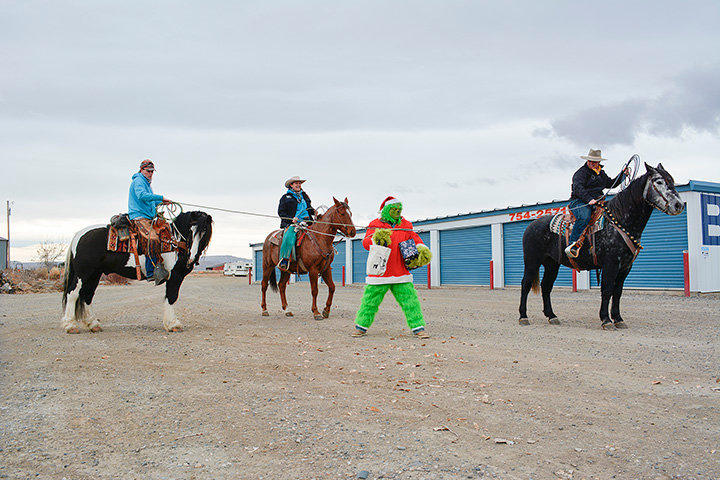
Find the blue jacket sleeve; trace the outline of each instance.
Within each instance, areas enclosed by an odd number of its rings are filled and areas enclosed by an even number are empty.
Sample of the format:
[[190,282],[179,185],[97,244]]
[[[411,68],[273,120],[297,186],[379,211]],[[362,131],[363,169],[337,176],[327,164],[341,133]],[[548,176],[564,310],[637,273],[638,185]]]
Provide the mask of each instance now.
[[153,193],[147,189],[140,183],[136,182],[134,186],[135,195],[141,202],[150,203],[161,203],[163,200],[163,196],[158,194]]

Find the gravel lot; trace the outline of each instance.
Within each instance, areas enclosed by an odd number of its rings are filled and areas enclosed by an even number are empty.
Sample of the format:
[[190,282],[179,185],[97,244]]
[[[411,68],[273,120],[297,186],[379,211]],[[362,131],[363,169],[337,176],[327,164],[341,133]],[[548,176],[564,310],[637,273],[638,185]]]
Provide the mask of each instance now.
[[248,285],[246,277],[192,276],[183,285],[176,311],[186,330],[173,335],[162,330],[162,289],[144,283],[99,287],[92,310],[105,329],[97,334],[66,335],[60,325],[60,294],[0,295],[0,478],[85,479],[307,479],[320,478],[458,479],[463,478],[533,479],[618,479],[720,478],[720,295],[684,297],[675,292],[625,292],[622,311],[629,330],[604,332],[599,328],[599,291],[574,293],[558,288],[552,298],[562,326],[549,326],[542,316],[540,296],[530,295],[529,304],[530,327],[518,326],[518,289],[446,288],[419,290],[431,338],[426,341],[411,337],[393,297],[387,297],[367,338],[351,338],[354,315],[362,293],[361,287],[338,287],[330,319],[312,320],[308,284],[293,284],[287,289],[295,318],[282,316],[278,294],[269,295],[270,317],[260,317],[260,285]]

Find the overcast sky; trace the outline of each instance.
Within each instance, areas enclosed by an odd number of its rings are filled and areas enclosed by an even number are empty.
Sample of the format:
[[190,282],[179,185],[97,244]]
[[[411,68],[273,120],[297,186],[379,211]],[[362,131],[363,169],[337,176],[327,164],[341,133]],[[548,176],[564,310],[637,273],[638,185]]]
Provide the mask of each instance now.
[[[11,260],[30,261],[40,241],[69,242],[76,231],[88,225],[106,223],[113,214],[127,211],[128,186],[142,159],[151,158],[157,167],[152,189],[175,201],[275,215],[286,178],[301,175],[314,205],[332,205],[332,197],[348,197],[356,225],[365,225],[376,216],[380,201],[390,194],[403,200],[405,217],[413,220],[569,198],[571,177],[590,148],[601,148],[612,176],[634,152],[653,165],[661,162],[680,184],[691,180],[720,181],[720,1],[465,1],[443,0],[162,1],[0,0],[0,159],[3,173],[0,200],[14,201],[11,219]],[[215,219],[215,233],[208,254],[250,257],[249,243],[260,242],[280,221],[206,210]]]

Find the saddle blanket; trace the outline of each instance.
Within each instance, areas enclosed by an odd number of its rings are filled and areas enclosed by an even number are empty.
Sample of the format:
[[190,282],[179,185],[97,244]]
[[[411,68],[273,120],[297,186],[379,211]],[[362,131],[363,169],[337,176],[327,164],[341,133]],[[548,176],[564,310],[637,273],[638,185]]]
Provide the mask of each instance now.
[[[564,235],[569,236],[570,231],[571,232],[575,222],[575,216],[570,212],[568,213],[564,213],[556,214],[551,220],[549,226],[550,231],[559,235]],[[605,216],[601,215],[590,228],[588,233],[593,233],[603,229],[604,228]]]
[[[126,227],[121,227],[117,228],[112,225],[108,225],[108,233],[107,250],[113,252],[118,252],[125,253],[132,252],[130,245],[131,238],[129,229]],[[138,244],[138,254],[143,255],[147,250],[147,246],[148,240],[137,234]],[[163,232],[161,246],[161,253],[167,253],[173,251],[173,247],[172,244],[164,239],[168,235]]]
[[[270,238],[270,243],[274,245],[281,246],[284,230],[280,229],[275,231]],[[295,246],[299,247],[306,234],[306,230],[302,230],[297,234]]]

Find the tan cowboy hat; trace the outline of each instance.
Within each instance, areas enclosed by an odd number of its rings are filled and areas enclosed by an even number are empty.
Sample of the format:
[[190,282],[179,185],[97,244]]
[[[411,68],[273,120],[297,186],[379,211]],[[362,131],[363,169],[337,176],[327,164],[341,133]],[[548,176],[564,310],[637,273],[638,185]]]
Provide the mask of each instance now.
[[303,179],[302,179],[298,176],[294,176],[285,181],[285,186],[286,188],[290,188],[290,185],[295,182],[298,182],[303,183],[307,180]]
[[587,156],[580,156],[580,158],[591,161],[595,162],[606,161],[607,159],[601,157],[601,150],[596,150],[590,149],[590,150]]

